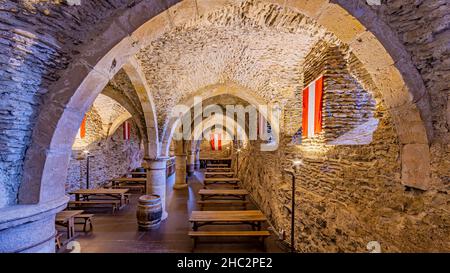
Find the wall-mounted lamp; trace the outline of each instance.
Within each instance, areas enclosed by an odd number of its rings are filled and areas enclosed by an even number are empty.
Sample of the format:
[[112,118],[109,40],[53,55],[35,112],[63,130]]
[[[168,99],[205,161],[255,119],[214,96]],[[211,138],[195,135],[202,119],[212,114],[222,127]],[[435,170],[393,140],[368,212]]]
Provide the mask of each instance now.
[[302,159],[296,159],[292,160],[292,165],[295,170],[304,164]]
[[89,175],[90,163],[90,158],[94,156],[90,155],[90,151],[88,150],[84,150],[83,153],[85,154],[86,158],[86,188],[89,189],[90,187],[90,179]]
[[303,160],[299,159],[295,159],[293,160],[292,161],[292,169],[285,169],[284,171],[289,174],[290,174],[292,178],[291,195],[291,252],[295,252],[295,210],[296,202],[295,198],[296,188],[296,179],[295,172],[302,164],[303,166]]

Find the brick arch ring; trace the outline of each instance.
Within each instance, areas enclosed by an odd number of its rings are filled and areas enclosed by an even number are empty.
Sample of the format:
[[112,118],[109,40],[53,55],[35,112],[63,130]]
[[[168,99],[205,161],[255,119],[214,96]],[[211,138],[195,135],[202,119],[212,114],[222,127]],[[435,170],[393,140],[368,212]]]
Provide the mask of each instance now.
[[[167,5],[156,4],[152,1],[142,1],[134,6],[115,14],[105,29],[98,33],[90,43],[82,46],[70,66],[62,72],[59,80],[48,88],[34,127],[31,144],[26,154],[23,179],[19,191],[19,204],[33,204],[53,201],[64,196],[64,185],[72,142],[81,123],[84,114],[110,78],[122,68],[138,50],[166,31],[169,26],[182,24],[202,13],[222,7],[226,4],[239,2],[238,0],[220,1],[199,0],[195,1],[166,0]],[[402,147],[402,182],[408,185],[416,167],[414,160],[406,160],[404,154],[411,153],[429,154],[429,144],[433,135],[429,98],[422,80],[409,55],[396,35],[385,23],[380,20],[369,6],[358,0],[319,0],[315,1],[297,0],[289,1],[279,0],[266,1],[291,8],[306,15],[331,32],[351,47],[354,53],[363,64],[380,90],[387,105],[391,110]],[[149,154],[156,158],[161,154],[153,108],[143,110],[149,115],[147,127],[151,132],[149,136]],[[423,182],[416,187],[427,189],[430,173],[424,172]],[[148,102],[152,106],[151,94],[143,80],[139,87],[147,93]],[[429,157],[422,156],[422,166],[429,166]],[[142,76],[142,71],[138,70],[137,75]],[[171,16],[162,13],[168,11]]]

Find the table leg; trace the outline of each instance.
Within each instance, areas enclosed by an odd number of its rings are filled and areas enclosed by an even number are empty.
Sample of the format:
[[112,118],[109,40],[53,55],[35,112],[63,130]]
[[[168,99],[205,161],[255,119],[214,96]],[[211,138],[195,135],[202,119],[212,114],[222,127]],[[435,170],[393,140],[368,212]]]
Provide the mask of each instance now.
[[74,237],[74,217],[71,217],[68,221],[67,225],[67,229],[68,237],[69,240]]
[[125,198],[124,194],[121,194],[121,198],[120,202],[121,208],[124,206],[125,202]]

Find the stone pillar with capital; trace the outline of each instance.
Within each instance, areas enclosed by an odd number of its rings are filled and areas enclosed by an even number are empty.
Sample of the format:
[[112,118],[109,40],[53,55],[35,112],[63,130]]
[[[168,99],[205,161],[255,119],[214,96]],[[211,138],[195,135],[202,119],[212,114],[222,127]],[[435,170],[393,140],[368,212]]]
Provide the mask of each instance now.
[[186,179],[187,171],[186,172],[187,159],[185,145],[184,141],[176,141],[175,146],[175,183],[173,188],[176,189],[183,189],[187,187]]
[[147,190],[147,194],[154,194],[160,196],[162,204],[163,212],[162,216],[162,220],[165,220],[168,216],[166,208],[166,170],[167,162],[168,158],[162,158],[154,159],[146,158],[145,160],[147,163],[147,182],[146,186]]
[[195,150],[192,150],[192,145],[190,145],[190,146],[187,158],[187,165],[186,167],[188,176],[192,176],[194,174],[195,170],[195,165],[196,155]]
[[200,170],[200,150],[198,147],[195,152],[195,168],[196,170]]

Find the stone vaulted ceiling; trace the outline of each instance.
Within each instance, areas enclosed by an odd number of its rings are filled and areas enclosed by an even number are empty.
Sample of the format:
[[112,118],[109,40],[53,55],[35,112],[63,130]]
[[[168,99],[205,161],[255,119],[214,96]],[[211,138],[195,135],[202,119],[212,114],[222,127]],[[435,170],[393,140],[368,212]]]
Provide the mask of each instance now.
[[173,29],[140,51],[137,55],[155,99],[160,134],[167,125],[170,109],[200,89],[214,84],[231,82],[252,90],[269,103],[286,97],[292,97],[295,90],[301,87],[301,65],[304,58],[315,44],[320,40],[338,43],[332,34],[328,33],[303,15],[276,5],[245,0],[240,6],[230,6],[205,15],[182,26]]
[[104,130],[106,129],[107,130],[110,125],[119,117],[123,114],[127,112],[127,110],[116,101],[107,96],[100,94],[96,99],[94,102],[93,107],[96,109],[102,120]]

